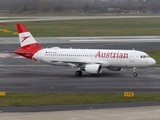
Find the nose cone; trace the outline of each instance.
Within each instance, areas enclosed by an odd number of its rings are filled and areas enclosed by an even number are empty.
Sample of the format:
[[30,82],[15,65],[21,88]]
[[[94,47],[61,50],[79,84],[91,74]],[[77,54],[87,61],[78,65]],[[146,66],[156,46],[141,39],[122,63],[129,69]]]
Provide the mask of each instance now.
[[152,66],[156,64],[156,61],[152,58],[151,57],[149,64]]

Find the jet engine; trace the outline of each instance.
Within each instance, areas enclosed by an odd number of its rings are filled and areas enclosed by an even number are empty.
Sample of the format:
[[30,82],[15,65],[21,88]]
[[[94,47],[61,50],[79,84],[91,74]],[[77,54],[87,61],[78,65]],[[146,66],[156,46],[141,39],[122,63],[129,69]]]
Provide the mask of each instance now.
[[84,71],[85,71],[92,74],[98,74],[102,72],[102,68],[101,65],[97,64],[87,64],[86,66],[85,64]]
[[121,71],[123,69],[119,67],[109,67],[106,69],[113,71]]

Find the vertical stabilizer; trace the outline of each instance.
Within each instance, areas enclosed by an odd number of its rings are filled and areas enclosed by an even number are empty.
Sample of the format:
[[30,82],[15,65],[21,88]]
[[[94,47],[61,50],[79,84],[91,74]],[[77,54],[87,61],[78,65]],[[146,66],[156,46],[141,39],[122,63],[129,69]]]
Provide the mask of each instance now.
[[37,42],[25,26],[24,24],[17,24],[17,28],[19,36],[20,44],[21,45],[21,49],[15,50],[14,52],[19,55],[24,56],[24,57],[32,59],[32,56],[38,51],[42,49],[42,48]]
[[17,31],[18,29],[19,38],[22,50],[23,49],[35,49],[42,48],[37,42],[28,30],[25,26],[24,24],[17,24]]

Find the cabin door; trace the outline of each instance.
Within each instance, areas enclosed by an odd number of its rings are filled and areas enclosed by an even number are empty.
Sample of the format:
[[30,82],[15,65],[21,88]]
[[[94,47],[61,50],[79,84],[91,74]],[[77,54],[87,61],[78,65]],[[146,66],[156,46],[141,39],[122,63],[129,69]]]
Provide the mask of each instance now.
[[130,62],[135,62],[135,53],[133,52],[131,52],[130,57]]

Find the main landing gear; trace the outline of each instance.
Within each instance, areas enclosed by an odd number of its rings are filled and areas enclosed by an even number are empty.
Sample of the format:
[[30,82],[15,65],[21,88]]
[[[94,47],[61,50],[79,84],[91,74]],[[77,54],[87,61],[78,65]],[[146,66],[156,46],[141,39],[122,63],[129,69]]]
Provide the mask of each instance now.
[[138,74],[136,72],[136,67],[134,67],[133,70],[134,71],[133,76],[136,77],[137,77]]
[[75,74],[77,76],[81,76],[82,75],[82,71],[78,70],[80,71],[76,71]]
[[[82,75],[82,71],[80,70],[79,70],[75,72],[76,77],[77,76],[81,76]],[[136,72],[137,68],[135,66],[133,69],[134,72],[133,73],[134,78],[135,76],[136,78],[138,74]]]

